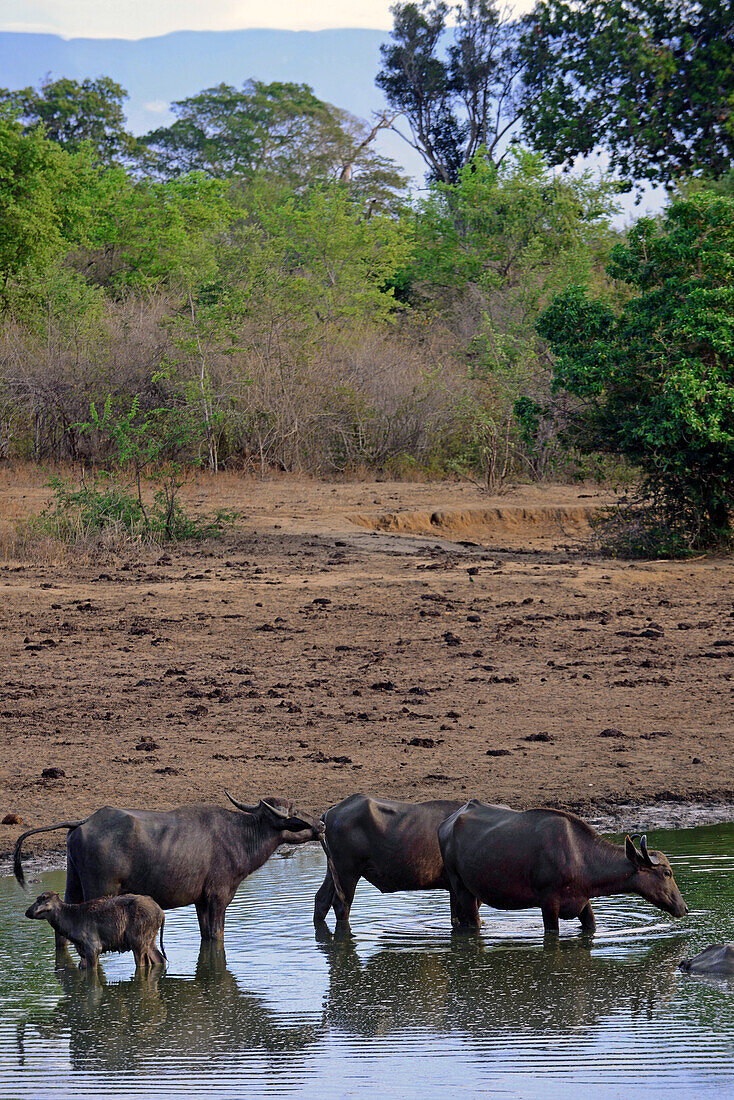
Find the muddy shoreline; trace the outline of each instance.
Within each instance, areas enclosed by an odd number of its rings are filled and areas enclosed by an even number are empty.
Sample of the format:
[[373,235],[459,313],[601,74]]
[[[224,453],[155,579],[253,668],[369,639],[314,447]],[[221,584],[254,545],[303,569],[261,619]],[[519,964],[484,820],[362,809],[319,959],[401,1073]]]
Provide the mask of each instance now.
[[[246,801],[277,794],[316,814],[355,791],[412,801],[446,797],[568,809],[604,826],[635,829],[680,823],[734,804],[734,558],[724,557],[688,562],[624,562],[602,558],[592,549],[588,516],[614,498],[592,487],[522,486],[493,500],[468,486],[390,483],[324,483],[284,478],[262,483],[227,475],[195,482],[187,490],[191,509],[237,508],[242,518],[224,541],[162,549],[0,560],[0,813],[18,815],[24,824],[0,825],[0,853],[8,853],[25,828],[85,817],[103,805],[164,809],[192,802],[224,803],[224,788]],[[42,505],[44,491],[19,472],[0,492],[0,527]],[[63,849],[64,831],[30,839],[29,854]]]

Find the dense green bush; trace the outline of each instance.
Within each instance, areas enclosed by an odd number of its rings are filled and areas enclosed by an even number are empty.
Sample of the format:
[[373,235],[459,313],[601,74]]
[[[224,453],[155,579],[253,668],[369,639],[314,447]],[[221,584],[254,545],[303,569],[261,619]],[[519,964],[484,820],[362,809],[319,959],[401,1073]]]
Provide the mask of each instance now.
[[628,244],[615,246],[608,269],[610,276],[628,289],[628,297],[617,308],[575,286],[558,296],[543,314],[537,327],[556,353],[554,383],[580,400],[574,437],[582,448],[622,453],[643,471],[645,498],[654,504],[657,525],[675,532],[674,544],[694,549],[729,542],[734,504],[734,199],[705,192],[673,204],[660,224],[644,218],[630,231]]

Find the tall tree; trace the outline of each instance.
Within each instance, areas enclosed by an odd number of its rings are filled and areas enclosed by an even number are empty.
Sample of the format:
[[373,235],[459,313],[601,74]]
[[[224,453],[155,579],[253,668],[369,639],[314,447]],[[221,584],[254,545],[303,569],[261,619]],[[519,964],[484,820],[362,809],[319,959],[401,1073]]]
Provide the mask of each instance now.
[[172,105],[177,118],[171,126],[157,129],[143,138],[153,170],[167,179],[195,170],[215,178],[253,178],[256,174],[298,188],[337,179],[350,183],[354,190],[378,196],[381,202],[404,186],[394,164],[374,151],[374,138],[392,120],[382,116],[371,126],[316,97],[309,85],[249,80],[239,89],[223,83]]
[[730,0],[541,0],[525,22],[522,53],[527,66],[526,80],[534,95],[524,122],[527,139],[546,152],[553,164],[572,163],[575,157],[601,149],[608,151],[611,166],[629,180],[647,179],[671,186],[684,176],[701,175],[717,178],[731,170],[734,153],[734,11]]
[[463,345],[469,378],[475,384],[464,400],[462,416],[472,446],[463,457],[472,468],[482,467],[487,488],[496,485],[508,468],[514,444],[533,475],[542,476],[553,457],[562,405],[551,398],[548,348],[535,329],[538,317],[557,293],[570,284],[596,280],[613,238],[609,220],[616,211],[614,182],[592,178],[591,173],[559,177],[541,156],[514,146],[498,168],[479,155],[461,172],[456,185],[435,184],[416,206],[415,248],[407,271],[414,301],[427,300],[431,311],[439,309]]
[[[492,164],[500,163],[508,146],[508,137],[522,116],[524,102],[521,61],[517,51],[517,25],[503,16],[492,0],[461,0],[453,6],[442,0],[425,0],[421,3],[399,1],[392,9],[394,21],[391,43],[381,47],[383,67],[376,80],[391,107],[405,116],[412,136],[400,135],[423,156],[432,180],[455,184],[463,167],[470,162],[481,147]],[[456,19],[449,39],[448,25],[452,18]]]
[[65,77],[53,81],[48,76],[38,89],[30,87],[15,91],[0,88],[0,104],[6,104],[16,114],[26,133],[39,126],[43,127],[46,137],[72,152],[78,151],[83,143],[90,143],[99,163],[106,164],[130,160],[136,153],[136,140],[127,130],[123,109],[123,103],[128,93],[107,75],[79,82]]
[[628,288],[628,299],[616,309],[576,285],[555,298],[540,319],[539,330],[556,353],[555,384],[580,399],[577,439],[582,447],[622,453],[642,469],[648,498],[662,502],[672,545],[681,534],[693,547],[731,538],[734,503],[734,200],[709,192],[672,204],[661,224],[642,218],[630,233],[628,244],[613,248],[608,273]]

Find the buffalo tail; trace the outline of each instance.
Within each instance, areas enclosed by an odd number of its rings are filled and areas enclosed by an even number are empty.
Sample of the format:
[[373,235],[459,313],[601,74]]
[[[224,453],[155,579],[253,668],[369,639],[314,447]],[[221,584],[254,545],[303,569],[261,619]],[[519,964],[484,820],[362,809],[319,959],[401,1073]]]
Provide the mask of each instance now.
[[165,951],[163,940],[163,935],[165,923],[165,916],[164,914],[161,923],[159,937],[160,949],[164,959],[165,959],[167,963],[167,955]]
[[13,868],[16,879],[21,886],[25,888],[26,884],[22,863],[21,850],[24,840],[31,835],[63,828],[68,830],[72,830],[83,824],[87,819],[71,822],[67,821],[44,827],[40,827],[28,830],[19,837],[15,845],[14,851]]
[[327,867],[333,881],[335,892],[342,905],[345,905],[345,897],[333,862],[324,831],[319,835],[319,841],[324,851],[327,862]]

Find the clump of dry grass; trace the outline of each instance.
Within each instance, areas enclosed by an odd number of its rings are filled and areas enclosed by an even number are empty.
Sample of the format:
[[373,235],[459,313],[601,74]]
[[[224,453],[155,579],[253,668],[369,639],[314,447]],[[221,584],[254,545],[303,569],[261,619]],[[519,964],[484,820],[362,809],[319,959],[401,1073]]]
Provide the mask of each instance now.
[[73,562],[82,566],[111,563],[145,561],[150,557],[151,553],[160,551],[160,544],[153,539],[133,535],[120,524],[109,525],[106,529],[95,531],[80,525],[75,529],[68,529],[61,535],[43,527],[38,521],[37,515],[29,518],[15,521],[12,527],[0,530],[0,560],[30,562],[40,564],[68,564]]

